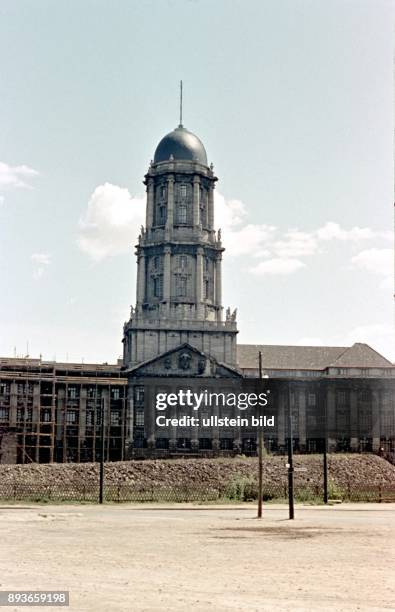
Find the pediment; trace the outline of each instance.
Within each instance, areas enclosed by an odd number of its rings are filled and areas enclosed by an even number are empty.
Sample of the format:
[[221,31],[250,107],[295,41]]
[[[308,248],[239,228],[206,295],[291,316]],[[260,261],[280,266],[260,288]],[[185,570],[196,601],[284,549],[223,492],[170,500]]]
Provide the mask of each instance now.
[[138,377],[156,377],[160,376],[173,377],[205,377],[238,378],[242,376],[236,369],[219,362],[211,356],[208,355],[186,343],[165,352],[150,360],[141,363],[127,370],[127,374]]

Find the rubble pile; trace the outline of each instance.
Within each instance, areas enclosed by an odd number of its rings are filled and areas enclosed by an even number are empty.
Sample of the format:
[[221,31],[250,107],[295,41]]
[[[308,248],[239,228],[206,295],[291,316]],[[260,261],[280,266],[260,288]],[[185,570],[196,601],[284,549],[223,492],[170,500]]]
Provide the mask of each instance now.
[[[208,459],[200,458],[111,462],[105,464],[105,478],[107,484],[134,484],[140,487],[156,485],[169,487],[183,485],[191,487],[195,486],[222,487],[236,478],[256,478],[258,467],[257,458],[236,457]],[[97,483],[99,476],[99,463],[70,464],[48,464],[0,465],[0,479],[3,484],[12,483],[35,485],[61,485],[68,486]],[[395,484],[395,467],[383,459],[375,455],[345,454],[330,454],[328,458],[329,477],[337,486],[344,487],[351,483]],[[323,477],[323,455],[294,455],[295,481],[300,485],[307,484],[321,486]],[[264,455],[263,476],[264,483],[285,483],[287,478],[286,456]]]

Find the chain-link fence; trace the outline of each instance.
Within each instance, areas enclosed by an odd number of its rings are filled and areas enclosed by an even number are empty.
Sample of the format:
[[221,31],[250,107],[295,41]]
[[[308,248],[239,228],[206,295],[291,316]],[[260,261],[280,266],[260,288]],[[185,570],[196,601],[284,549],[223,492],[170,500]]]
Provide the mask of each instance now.
[[[258,485],[255,479],[240,477],[222,485],[194,484],[189,483],[173,485],[166,485],[153,483],[148,486],[135,483],[105,483],[102,499],[107,502],[207,502],[242,502],[258,500]],[[95,483],[69,484],[54,483],[50,484],[30,484],[14,482],[0,484],[0,502],[31,502],[52,503],[83,502],[97,503],[99,499],[99,485]],[[395,502],[395,484],[359,482],[352,481],[340,487],[335,482],[329,481],[329,500],[357,502]],[[315,484],[295,484],[294,493],[296,502],[315,503],[323,503],[323,486]],[[287,500],[288,490],[286,482],[263,483],[263,501],[283,501]]]

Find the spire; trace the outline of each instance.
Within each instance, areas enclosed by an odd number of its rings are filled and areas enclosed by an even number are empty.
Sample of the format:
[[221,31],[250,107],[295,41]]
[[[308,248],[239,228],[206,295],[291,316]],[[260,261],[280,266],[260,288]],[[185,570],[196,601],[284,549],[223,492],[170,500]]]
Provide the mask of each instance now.
[[183,127],[182,120],[182,113],[183,107],[182,109],[183,101],[183,83],[181,79],[180,84],[180,119],[179,126],[177,126],[181,128]]

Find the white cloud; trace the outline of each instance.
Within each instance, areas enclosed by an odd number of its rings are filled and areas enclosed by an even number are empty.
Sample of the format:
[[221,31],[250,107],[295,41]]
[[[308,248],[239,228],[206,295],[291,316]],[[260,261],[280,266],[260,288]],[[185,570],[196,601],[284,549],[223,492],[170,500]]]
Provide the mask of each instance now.
[[342,228],[339,224],[332,222],[327,222],[325,225],[314,232],[319,240],[327,241],[335,239],[343,241],[357,241],[371,239],[377,237],[378,233],[373,231],[371,228],[364,228],[354,227],[349,230]]
[[290,230],[285,232],[283,240],[276,241],[273,245],[273,249],[276,255],[282,258],[288,258],[312,255],[318,250],[318,242],[314,235],[314,234],[297,230]]
[[393,286],[394,274],[394,253],[393,249],[387,248],[385,249],[371,248],[362,251],[351,259],[352,263],[355,267],[375,274],[381,277],[380,287],[386,289],[391,289]]
[[266,261],[261,262],[257,265],[251,268],[250,267],[250,272],[260,276],[269,275],[287,275],[291,274],[304,267],[307,265],[297,259],[289,258],[273,258]]
[[11,166],[3,162],[0,162],[0,188],[29,188],[31,187],[28,181],[39,174],[37,171],[25,165],[15,166]]
[[95,261],[100,261],[107,257],[131,252],[133,245],[136,243],[140,228],[144,221],[145,211],[145,198],[133,198],[127,189],[108,183],[106,183],[97,187],[90,198],[87,209],[79,223],[79,230],[78,243],[81,249],[85,252]]
[[38,280],[43,276],[45,272],[47,267],[51,264],[51,256],[47,253],[33,253],[31,256],[31,260],[35,266],[33,270],[33,279]]

